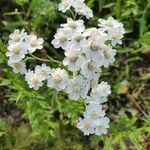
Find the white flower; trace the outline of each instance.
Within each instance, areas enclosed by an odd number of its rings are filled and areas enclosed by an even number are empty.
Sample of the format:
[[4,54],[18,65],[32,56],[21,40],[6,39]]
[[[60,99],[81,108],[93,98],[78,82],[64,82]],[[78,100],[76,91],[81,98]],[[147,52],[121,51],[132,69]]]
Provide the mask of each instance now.
[[69,44],[68,43],[68,47],[69,47],[74,50],[77,51],[83,52],[81,51],[83,51],[82,48],[83,44],[87,43],[86,42],[86,40],[83,34],[81,33],[74,33],[71,38],[71,40]]
[[102,57],[103,59],[103,46],[104,44],[99,43],[102,41],[97,41],[90,38],[83,44],[83,51],[88,59],[90,59],[98,65],[96,66],[100,66],[98,67],[102,66],[103,62],[101,61],[103,61]]
[[65,55],[66,57],[63,61],[64,66],[68,66],[68,69],[71,71],[79,71],[81,67],[81,63],[82,65],[84,61],[84,59],[81,55],[81,53],[76,51],[70,50],[69,51],[65,51]]
[[123,36],[123,35],[125,32],[124,28],[122,23],[119,22],[112,17],[109,17],[107,20],[99,19],[99,25],[101,30],[106,31],[108,35],[107,34],[107,39],[110,40],[111,40],[112,44],[112,46],[115,46],[118,42],[118,44],[122,44],[121,38],[122,40]]
[[93,103],[97,104],[101,104],[107,101],[107,97],[102,97],[98,99],[93,98],[89,96],[87,98],[86,96],[85,103],[88,104]]
[[81,70],[80,72],[83,76],[84,75],[85,78],[94,78],[92,77],[96,75],[95,74],[99,71],[99,68],[96,63],[90,60],[85,61],[81,66]]
[[90,104],[86,106],[86,110],[83,114],[85,118],[91,119],[91,121],[95,126],[99,121],[100,117],[104,117],[105,116],[105,112],[106,111],[102,110],[102,106],[98,104],[94,103],[90,103]]
[[97,122],[97,126],[95,130],[95,134],[98,135],[107,134],[107,128],[109,128],[109,122],[110,122],[109,118],[105,117],[104,118],[100,118],[98,124]]
[[65,24],[61,24],[61,27],[66,28],[72,29],[71,30],[73,34],[77,32],[78,33],[80,33],[84,31],[85,30],[84,21],[80,19],[81,20],[77,20],[75,21],[71,18],[67,18],[67,23]]
[[11,62],[9,59],[8,61],[8,65],[12,67],[13,68],[13,72],[17,74],[20,73],[20,74],[24,74],[28,71],[26,69],[26,65],[23,61],[15,62]]
[[47,64],[43,64],[40,66],[36,66],[35,68],[35,72],[39,77],[42,81],[43,80],[47,79],[51,72],[51,68],[47,66],[45,65]]
[[106,46],[103,50],[103,62],[102,60],[104,67],[108,67],[110,63],[111,65],[115,60],[114,56],[116,55],[116,50],[115,49],[111,49],[113,48],[109,45],[110,46]]
[[73,79],[70,80],[66,88],[66,92],[69,94],[69,98],[73,100],[78,100],[80,98],[84,98],[82,99],[86,98],[87,94],[89,90],[89,85],[87,81],[85,80],[84,80],[83,76],[79,75]]
[[99,41],[101,42],[99,43],[105,43],[105,42],[107,39],[107,34],[103,31],[93,27],[94,28],[89,28],[85,30],[83,34],[85,37],[89,37],[94,40]]
[[[95,73],[94,75],[87,79],[90,85],[90,88],[96,87],[98,83],[100,76],[98,73]],[[100,71],[100,70],[99,69],[99,71]]]
[[26,53],[27,55],[27,48],[24,42],[20,43],[13,43],[8,46],[8,53],[7,51],[6,56],[10,57],[10,59],[9,57],[10,61],[15,62],[21,61],[25,56]]
[[58,91],[65,89],[66,85],[67,86],[69,78],[68,80],[68,74],[66,70],[59,68],[55,69],[52,69],[51,72],[50,76],[48,78],[47,86],[53,88],[54,88]]
[[25,40],[28,48],[29,53],[32,53],[38,49],[42,49],[43,47],[43,45],[42,45],[44,41],[42,38],[37,38],[37,36],[33,34],[26,36]]
[[90,119],[84,118],[85,119],[79,118],[79,123],[78,121],[77,128],[79,128],[83,133],[84,131],[84,135],[89,135],[94,133],[94,126],[93,128],[92,123]]
[[59,11],[65,12],[71,8],[69,7],[71,7],[74,0],[62,0],[60,4],[59,5]]
[[69,42],[71,34],[71,30],[68,28],[61,28],[59,29],[58,29],[56,34],[54,36],[54,41],[53,39],[52,43],[55,48],[63,47],[61,48],[65,50],[68,48],[68,45],[70,41]]
[[30,70],[28,70],[28,71],[25,75],[25,79],[27,82],[30,88],[34,88],[36,90],[40,89],[38,88],[41,87],[43,84],[41,80],[38,75],[39,74],[37,74]]
[[92,88],[91,95],[92,98],[98,100],[101,98],[106,97],[111,93],[110,86],[110,84],[109,86],[107,82],[101,82],[101,83],[96,86],[97,87]]
[[91,18],[92,16],[93,18],[93,12],[89,7],[88,8],[84,2],[84,0],[75,0],[73,4],[72,5],[72,6],[79,15],[82,15],[86,16],[87,19]]
[[120,23],[112,17],[110,17],[106,20],[102,19],[97,20],[99,21],[99,24],[98,24],[100,28],[102,28],[104,30],[108,30],[114,28],[119,28],[123,26],[122,23]]
[[122,40],[120,40],[124,37],[123,36],[124,33],[120,31],[123,31],[119,28],[111,28],[113,29],[109,29],[108,32],[108,40],[112,40],[111,41],[112,46],[115,46],[118,42],[118,44],[122,44]]
[[27,34],[24,29],[21,31],[18,29],[14,30],[14,31],[11,35],[10,33],[9,39],[10,37],[9,44],[18,43],[22,42]]

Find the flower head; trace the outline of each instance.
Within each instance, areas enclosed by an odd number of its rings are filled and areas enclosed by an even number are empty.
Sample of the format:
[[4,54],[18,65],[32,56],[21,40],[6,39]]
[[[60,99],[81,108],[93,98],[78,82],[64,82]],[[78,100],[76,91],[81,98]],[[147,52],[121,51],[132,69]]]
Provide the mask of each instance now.
[[68,75],[67,71],[63,69],[58,68],[56,69],[51,69],[51,72],[48,78],[47,86],[53,88],[54,88],[58,91],[65,89],[66,85],[67,87],[68,81]]
[[61,28],[59,29],[58,29],[56,34],[54,36],[54,41],[53,39],[52,43],[55,48],[63,47],[61,48],[65,50],[68,48],[68,45],[70,41],[69,42],[71,34],[71,30],[68,28]]
[[28,71],[25,75],[25,79],[27,82],[30,88],[35,88],[33,89],[38,90],[40,86],[41,87],[43,85],[42,81],[37,74],[30,70],[28,70]]
[[28,48],[29,53],[32,53],[38,49],[42,49],[43,48],[43,44],[44,40],[41,38],[37,38],[37,36],[33,34],[26,36],[25,40],[27,45],[27,50]]
[[41,80],[43,80],[48,79],[48,75],[49,76],[51,72],[51,68],[47,66],[45,65],[47,64],[43,64],[40,66],[36,66],[35,69],[35,73],[38,75]]
[[92,88],[91,95],[92,98],[98,100],[101,98],[106,97],[111,93],[110,86],[110,84],[109,86],[107,82],[101,82],[101,83],[96,86],[97,87]]
[[84,61],[84,59],[81,55],[81,53],[76,51],[70,50],[66,51],[65,52],[65,56],[66,56],[64,60],[63,59],[63,64],[66,66],[68,66],[68,69],[71,71],[79,71],[81,67],[81,63],[82,65]]
[[79,128],[83,133],[84,131],[84,135],[89,135],[94,133],[94,130],[95,132],[93,125],[92,127],[92,123],[90,119],[84,118],[85,119],[79,118],[79,122],[77,124],[77,128]]
[[8,65],[12,67],[13,68],[13,72],[17,74],[20,73],[21,74],[25,74],[27,72],[26,68],[26,64],[22,61],[16,62],[12,62],[10,59],[8,62]]
[[73,100],[79,100],[79,98],[83,98],[84,99],[86,97],[89,90],[89,84],[88,86],[87,81],[83,78],[84,77],[80,75],[76,77],[75,78],[70,80],[66,88],[66,92],[69,94],[69,98]]
[[7,57],[9,57],[10,61],[15,62],[21,61],[25,56],[26,53],[27,55],[27,48],[25,44],[26,43],[13,43],[9,45],[8,48],[8,52],[6,54]]
[[14,31],[11,35],[10,33],[9,39],[10,37],[9,44],[17,43],[21,43],[24,39],[27,34],[24,29],[21,31],[18,29],[14,30]]

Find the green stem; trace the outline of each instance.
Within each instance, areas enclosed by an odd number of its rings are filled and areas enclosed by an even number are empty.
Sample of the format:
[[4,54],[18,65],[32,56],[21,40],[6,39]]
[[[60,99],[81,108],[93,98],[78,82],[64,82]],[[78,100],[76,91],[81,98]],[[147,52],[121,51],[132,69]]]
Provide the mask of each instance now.
[[53,62],[59,64],[59,65],[63,65],[62,62],[55,60],[52,58],[48,56],[49,59],[46,59],[40,58],[30,53],[29,55],[32,56],[27,58],[26,57],[25,61],[28,60],[37,60],[45,62]]

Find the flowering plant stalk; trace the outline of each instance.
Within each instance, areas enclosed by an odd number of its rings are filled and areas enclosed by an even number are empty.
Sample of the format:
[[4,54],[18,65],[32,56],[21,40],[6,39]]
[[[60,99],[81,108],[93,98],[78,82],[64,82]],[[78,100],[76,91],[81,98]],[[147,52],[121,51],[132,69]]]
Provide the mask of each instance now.
[[[107,102],[107,96],[111,93],[110,86],[107,82],[103,82],[99,83],[100,73],[100,69],[103,67],[107,68],[111,64],[115,61],[116,50],[113,47],[117,44],[122,44],[121,38],[122,40],[124,32],[123,24],[119,22],[112,17],[110,17],[106,20],[102,19],[97,20],[99,21],[98,28],[94,27],[90,28],[85,28],[84,22],[81,18],[84,16],[88,19],[93,17],[93,12],[84,2],[84,0],[62,0],[59,6],[59,10],[63,12],[63,13],[69,10],[73,16],[71,18],[67,18],[67,23],[61,24],[54,37],[51,43],[56,49],[59,48],[63,49],[65,57],[63,63],[48,56],[48,59],[45,59],[37,57],[33,54],[36,50],[42,50],[44,41],[43,38],[39,38],[34,34],[28,35],[23,28],[23,30],[16,29],[9,37],[8,47],[8,51],[5,55],[9,57],[8,63],[13,69],[14,73],[19,73],[25,76],[25,79],[30,88],[37,90],[44,84],[46,83],[47,87],[52,88],[59,92],[59,91],[63,91],[67,93],[70,99],[75,101],[83,99],[85,103],[85,112],[83,112],[83,117],[78,119],[77,126],[85,135],[95,134],[98,135],[106,134],[109,127],[109,123],[110,121],[102,107],[102,103]],[[44,63],[36,66],[34,70],[28,69],[25,63],[27,59],[36,59],[42,62],[54,62],[60,66],[57,68],[51,68]],[[78,20],[75,19],[81,15]],[[69,72],[73,72],[70,76]]]

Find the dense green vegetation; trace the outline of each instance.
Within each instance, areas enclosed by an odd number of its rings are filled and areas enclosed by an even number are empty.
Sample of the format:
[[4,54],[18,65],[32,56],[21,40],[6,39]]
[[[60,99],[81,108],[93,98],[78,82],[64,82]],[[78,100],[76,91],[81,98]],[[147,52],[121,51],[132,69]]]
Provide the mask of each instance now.
[[[123,150],[130,149],[145,150],[150,148],[150,116],[149,112],[150,108],[150,93],[149,89],[150,71],[149,65],[150,47],[150,34],[148,21],[150,21],[150,4],[149,0],[86,0],[87,4],[94,10],[94,17],[89,20],[84,19],[89,27],[97,26],[97,22],[99,18],[106,18],[112,16],[121,21],[124,25],[126,30],[126,34],[123,41],[123,45],[116,47],[117,51],[116,62],[107,69],[102,70],[101,79],[107,81],[112,87],[112,93],[108,101],[104,106],[111,121],[109,133],[103,136],[91,136],[87,137],[80,131],[76,128],[76,121],[82,113],[84,109],[84,105],[80,102],[69,101],[68,97],[62,92],[58,93],[54,90],[48,89],[46,86],[37,91],[29,89],[22,76],[14,74],[11,68],[7,64],[7,59],[5,55],[7,48],[8,35],[16,28],[25,28],[29,33],[33,32],[45,39],[44,49],[35,54],[43,59],[48,54],[55,59],[60,61],[65,57],[61,49],[57,50],[52,47],[51,42],[54,34],[59,27],[60,23],[64,23],[67,16],[71,16],[70,12],[66,15],[58,11],[58,6],[59,0],[0,0],[0,73],[0,150],[28,150],[32,149],[37,150],[77,150],[102,149],[106,150],[119,149]],[[34,61],[27,62],[32,68],[40,61]],[[51,63],[49,66],[56,67],[56,64]]]

